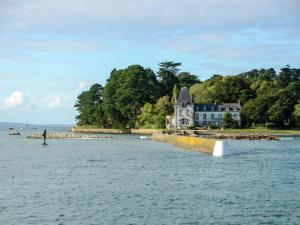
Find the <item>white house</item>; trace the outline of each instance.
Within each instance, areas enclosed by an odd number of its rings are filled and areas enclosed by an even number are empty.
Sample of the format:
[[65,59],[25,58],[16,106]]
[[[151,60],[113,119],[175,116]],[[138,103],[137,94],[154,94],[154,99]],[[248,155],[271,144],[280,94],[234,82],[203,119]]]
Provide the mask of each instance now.
[[216,102],[213,104],[194,104],[189,94],[188,88],[184,87],[181,89],[174,107],[174,116],[167,116],[166,121],[166,128],[186,128],[190,126],[201,127],[206,127],[209,125],[221,126],[221,123],[226,112],[231,113],[232,117],[238,124],[240,127],[241,121],[240,114],[241,106],[239,101],[236,103],[228,103],[216,104]]

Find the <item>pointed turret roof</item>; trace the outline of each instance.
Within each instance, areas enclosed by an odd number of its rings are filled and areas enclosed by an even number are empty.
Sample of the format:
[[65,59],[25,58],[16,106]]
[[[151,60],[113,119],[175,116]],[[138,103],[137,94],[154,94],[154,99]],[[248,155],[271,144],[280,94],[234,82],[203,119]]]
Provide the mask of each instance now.
[[177,102],[187,102],[189,104],[193,104],[192,100],[189,94],[189,91],[187,87],[182,87],[179,93],[178,97]]

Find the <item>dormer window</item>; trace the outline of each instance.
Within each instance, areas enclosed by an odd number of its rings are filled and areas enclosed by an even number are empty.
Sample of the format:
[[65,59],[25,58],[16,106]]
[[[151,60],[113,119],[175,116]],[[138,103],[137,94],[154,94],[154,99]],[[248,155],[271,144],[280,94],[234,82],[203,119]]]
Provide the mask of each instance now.
[[187,102],[182,102],[182,108],[186,108],[187,106]]

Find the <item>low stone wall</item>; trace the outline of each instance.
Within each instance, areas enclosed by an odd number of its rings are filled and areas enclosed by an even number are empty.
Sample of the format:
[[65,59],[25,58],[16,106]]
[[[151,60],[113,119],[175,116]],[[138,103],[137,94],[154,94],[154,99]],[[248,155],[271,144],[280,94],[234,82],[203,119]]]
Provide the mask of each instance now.
[[129,132],[125,130],[115,129],[98,128],[80,128],[74,127],[76,128],[72,128],[72,132],[85,133],[96,133],[113,134],[124,134],[129,133]]
[[162,132],[162,130],[154,129],[131,129],[131,133],[134,134],[150,134]]
[[[112,137],[110,136],[91,135],[83,135],[71,133],[47,133],[47,139],[112,139]],[[42,139],[44,138],[43,134],[33,134],[28,136],[27,137],[27,138],[34,139]]]
[[78,127],[74,127],[76,128],[72,128],[72,132],[85,133],[96,133],[113,134],[131,134],[152,134],[157,132],[161,132],[161,130],[153,129],[136,129],[126,130],[116,129],[98,128],[90,128]]
[[193,150],[207,153],[212,154],[213,154],[215,144],[216,140],[214,139],[210,139],[195,137],[184,136],[174,135],[168,135],[159,133],[155,133],[152,135],[152,139],[156,141],[166,142],[175,146]]

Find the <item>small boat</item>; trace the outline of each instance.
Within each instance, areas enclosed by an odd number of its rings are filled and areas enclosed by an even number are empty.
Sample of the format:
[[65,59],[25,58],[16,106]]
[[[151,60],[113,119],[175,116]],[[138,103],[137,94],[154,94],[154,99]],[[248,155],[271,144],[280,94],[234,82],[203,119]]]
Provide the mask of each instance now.
[[295,138],[293,137],[280,137],[279,140],[293,140]]
[[151,139],[153,137],[149,136],[141,136],[138,138],[143,139]]

